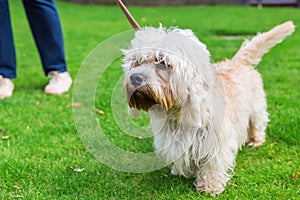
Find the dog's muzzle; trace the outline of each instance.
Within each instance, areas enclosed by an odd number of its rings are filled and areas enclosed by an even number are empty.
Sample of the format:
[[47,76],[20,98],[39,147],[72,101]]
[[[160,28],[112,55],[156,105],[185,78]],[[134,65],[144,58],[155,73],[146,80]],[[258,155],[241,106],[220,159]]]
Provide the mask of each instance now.
[[124,87],[129,107],[133,107],[139,109],[137,110],[141,110],[148,111],[153,105],[157,104],[162,106],[165,110],[169,110],[174,104],[173,96],[172,95],[171,91],[166,88],[169,88],[165,86],[161,84],[162,85],[153,85],[153,83],[149,80],[149,76],[146,74],[142,72],[135,72],[133,73],[128,75],[126,79]]
[[137,87],[141,85],[146,79],[145,75],[141,73],[135,73],[131,75],[130,78],[130,82],[133,86]]

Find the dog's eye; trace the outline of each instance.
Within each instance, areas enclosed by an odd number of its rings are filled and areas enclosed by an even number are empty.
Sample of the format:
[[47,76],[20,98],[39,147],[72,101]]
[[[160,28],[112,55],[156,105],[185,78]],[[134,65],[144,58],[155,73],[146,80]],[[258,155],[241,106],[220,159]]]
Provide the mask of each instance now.
[[135,67],[137,67],[141,65],[137,62],[133,63],[132,64],[133,69]]
[[156,64],[157,69],[161,70],[165,70],[169,69],[170,65],[166,64],[165,61],[161,61],[157,63]]

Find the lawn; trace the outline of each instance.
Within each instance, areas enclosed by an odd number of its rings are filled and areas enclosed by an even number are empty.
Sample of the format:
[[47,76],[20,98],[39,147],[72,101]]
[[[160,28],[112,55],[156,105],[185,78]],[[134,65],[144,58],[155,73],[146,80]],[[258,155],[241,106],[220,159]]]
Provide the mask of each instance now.
[[[240,199],[300,199],[300,175],[295,175],[300,169],[300,35],[298,30],[281,44],[272,49],[263,59],[258,68],[263,77],[268,103],[268,110],[271,119],[267,131],[267,139],[263,146],[256,148],[244,147],[238,154],[234,176],[229,182],[224,193],[216,197],[197,193],[193,186],[193,180],[170,175],[170,168],[166,167],[147,173],[132,173],[119,171],[103,164],[88,151],[76,129],[72,108],[72,89],[69,93],[59,96],[48,96],[42,92],[49,78],[44,77],[36,48],[34,44],[21,2],[10,1],[11,15],[17,52],[18,78],[14,80],[15,88],[14,97],[0,101],[0,199],[101,199],[105,200],[122,199]],[[214,61],[232,57],[239,47],[245,37],[249,37],[259,31],[265,31],[287,20],[293,20],[296,26],[300,27],[300,13],[298,8],[268,8],[258,9],[254,7],[161,7],[157,8],[129,7],[141,26],[158,26],[161,21],[164,26],[177,26],[181,28],[191,28],[208,47]],[[75,81],[82,64],[91,51],[100,43],[116,34],[131,29],[118,7],[110,6],[86,6],[57,2],[62,23],[69,71]],[[152,152],[152,138],[141,138],[129,135],[116,124],[111,101],[116,84],[122,77],[121,62],[118,58],[104,73],[95,92],[95,107],[105,113],[95,115],[108,139],[118,147],[131,152]],[[230,40],[225,39],[219,35],[243,35],[243,37]],[[133,122],[142,126],[148,123],[149,119],[145,118]],[[77,173],[73,168],[84,170]]]

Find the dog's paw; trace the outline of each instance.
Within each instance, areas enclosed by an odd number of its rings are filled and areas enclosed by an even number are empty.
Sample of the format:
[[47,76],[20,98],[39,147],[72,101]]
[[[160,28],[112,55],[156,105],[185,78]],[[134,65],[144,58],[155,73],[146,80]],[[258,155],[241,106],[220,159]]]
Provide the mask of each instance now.
[[247,143],[248,146],[253,147],[261,146],[264,142],[265,141],[261,142],[255,141],[251,141]]
[[195,181],[194,182],[194,186],[195,186],[197,191],[199,192],[203,192],[208,193],[212,195],[216,195],[220,194],[224,191],[224,187],[222,183],[218,182],[212,182],[208,183],[207,181],[206,183],[199,181],[201,180],[197,180]]
[[225,189],[226,184],[229,179],[229,178],[224,175],[213,174],[209,173],[210,174],[203,174],[203,172],[200,176],[196,177],[196,179],[194,182],[194,186],[195,186],[197,191],[199,192],[203,192],[208,193],[212,195],[217,195],[223,192]]
[[265,135],[260,135],[260,137],[256,136],[255,138],[250,138],[247,142],[246,144],[251,147],[255,147],[260,146],[265,142]]
[[173,165],[171,171],[171,175],[175,175],[175,176],[179,175],[179,173],[176,167],[174,166],[176,165]]

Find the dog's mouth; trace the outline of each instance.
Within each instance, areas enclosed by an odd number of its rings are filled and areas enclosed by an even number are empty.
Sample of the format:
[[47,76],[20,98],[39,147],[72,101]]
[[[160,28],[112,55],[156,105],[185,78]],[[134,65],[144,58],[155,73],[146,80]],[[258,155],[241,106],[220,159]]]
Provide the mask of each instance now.
[[130,107],[134,107],[138,109],[139,110],[143,110],[148,111],[153,105],[157,104],[155,100],[151,97],[137,91],[133,93],[130,98],[129,105]]
[[142,86],[133,90],[129,89],[131,88],[126,88],[127,99],[129,107],[136,108],[140,110],[148,111],[153,105],[157,105],[157,104],[161,106],[167,111],[172,107],[172,102],[170,98],[166,98],[165,94],[161,94],[161,95],[156,94],[152,88],[151,88],[146,84]]
[[132,107],[136,108],[139,110],[143,110],[147,111],[154,105],[159,103],[156,100],[155,95],[151,88],[146,85],[143,85],[142,87],[136,88],[132,91],[130,90],[126,92],[127,94],[127,98],[129,106]]

